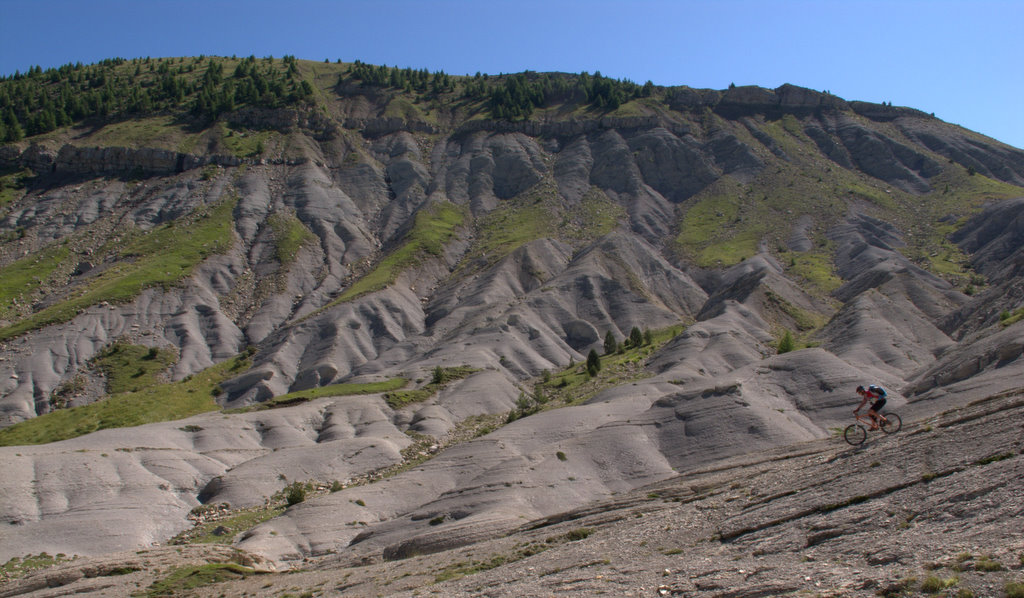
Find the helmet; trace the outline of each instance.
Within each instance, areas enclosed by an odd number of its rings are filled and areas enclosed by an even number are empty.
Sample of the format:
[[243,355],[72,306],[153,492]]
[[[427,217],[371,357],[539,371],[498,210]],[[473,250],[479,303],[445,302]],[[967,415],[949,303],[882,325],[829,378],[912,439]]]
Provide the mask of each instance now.
[[859,393],[863,393],[865,392],[865,388],[861,385],[860,385],[856,388],[856,392]]

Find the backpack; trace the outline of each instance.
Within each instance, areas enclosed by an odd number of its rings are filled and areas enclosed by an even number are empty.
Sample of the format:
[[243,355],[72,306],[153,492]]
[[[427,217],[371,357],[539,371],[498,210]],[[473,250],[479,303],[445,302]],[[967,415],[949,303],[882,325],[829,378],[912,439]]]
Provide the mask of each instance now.
[[882,387],[875,385],[870,385],[868,388],[869,391],[875,394],[880,398],[887,398],[887,393]]

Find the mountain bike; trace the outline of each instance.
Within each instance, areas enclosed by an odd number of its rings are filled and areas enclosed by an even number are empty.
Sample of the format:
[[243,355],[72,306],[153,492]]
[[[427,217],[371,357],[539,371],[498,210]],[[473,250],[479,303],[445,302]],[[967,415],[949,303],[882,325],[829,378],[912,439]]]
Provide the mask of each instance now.
[[[862,416],[858,414],[854,416],[858,423],[853,423],[846,427],[843,434],[844,440],[851,445],[858,446],[864,443],[867,437],[868,429],[874,425],[869,416]],[[886,435],[893,434],[901,430],[902,426],[902,421],[898,414],[890,412],[879,414],[879,427]],[[862,424],[868,424],[867,428]]]

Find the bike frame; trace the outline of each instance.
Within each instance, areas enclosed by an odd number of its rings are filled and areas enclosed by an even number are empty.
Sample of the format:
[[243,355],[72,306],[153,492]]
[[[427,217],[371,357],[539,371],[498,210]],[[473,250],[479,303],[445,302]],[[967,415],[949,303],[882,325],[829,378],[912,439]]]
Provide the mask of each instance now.
[[888,420],[880,413],[876,414],[878,421],[876,422],[870,417],[870,410],[863,415],[859,414],[855,414],[855,419],[860,422],[865,424],[873,428],[877,425],[888,422]]

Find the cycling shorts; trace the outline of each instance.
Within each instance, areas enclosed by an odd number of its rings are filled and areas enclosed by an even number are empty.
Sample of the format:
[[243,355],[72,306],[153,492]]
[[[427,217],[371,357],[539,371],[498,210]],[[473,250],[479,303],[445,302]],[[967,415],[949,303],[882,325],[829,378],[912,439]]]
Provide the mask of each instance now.
[[882,409],[886,403],[886,398],[880,398],[871,406],[870,410],[876,413],[880,413]]

